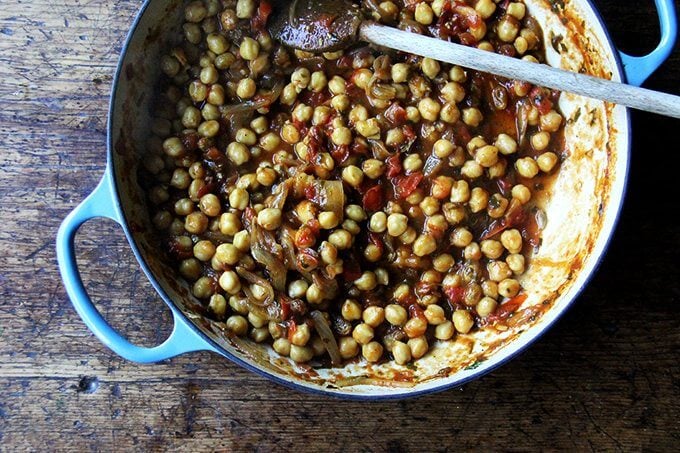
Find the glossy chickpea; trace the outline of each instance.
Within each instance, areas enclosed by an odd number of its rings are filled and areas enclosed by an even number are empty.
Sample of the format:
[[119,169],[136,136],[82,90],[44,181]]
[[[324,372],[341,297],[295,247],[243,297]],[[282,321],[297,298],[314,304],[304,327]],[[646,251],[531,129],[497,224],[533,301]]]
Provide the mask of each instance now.
[[477,313],[480,317],[484,318],[494,312],[498,304],[496,300],[490,297],[485,296],[476,305],[475,309]]
[[525,272],[525,259],[523,255],[519,254],[511,254],[506,257],[506,263],[508,267],[515,275],[519,275]]
[[352,336],[358,344],[364,345],[368,344],[374,337],[374,329],[369,325],[365,323],[361,323],[353,328]]
[[456,330],[457,331],[464,334],[468,333],[474,325],[474,321],[472,317],[468,311],[459,309],[454,311],[452,318],[453,323]]
[[498,283],[498,291],[500,296],[508,298],[512,298],[518,294],[520,289],[520,284],[516,279],[510,278],[506,278]]
[[515,163],[515,168],[520,175],[521,176],[527,178],[532,178],[536,176],[539,171],[539,167],[533,159],[529,157],[519,158]]
[[238,336],[242,336],[246,334],[248,329],[248,322],[245,317],[238,315],[233,315],[228,318],[226,322],[226,328],[234,334]]
[[369,306],[363,311],[362,316],[363,322],[374,328],[380,325],[385,319],[385,313],[383,308],[378,306]]
[[438,117],[439,113],[441,109],[441,105],[435,100],[431,98],[427,97],[420,100],[418,104],[418,110],[422,118],[428,121],[435,121]]
[[545,152],[537,157],[536,162],[540,170],[546,173],[551,172],[557,164],[558,158],[556,154],[552,152]]
[[530,141],[533,148],[538,151],[541,151],[547,148],[550,142],[550,133],[543,131],[535,133],[531,136]]
[[393,355],[395,362],[400,365],[403,365],[411,361],[412,357],[411,355],[411,351],[407,344],[400,341],[395,341],[392,345],[391,351]]
[[379,343],[375,341],[372,341],[362,346],[362,354],[365,359],[369,362],[377,362],[382,357],[383,351],[383,346]]

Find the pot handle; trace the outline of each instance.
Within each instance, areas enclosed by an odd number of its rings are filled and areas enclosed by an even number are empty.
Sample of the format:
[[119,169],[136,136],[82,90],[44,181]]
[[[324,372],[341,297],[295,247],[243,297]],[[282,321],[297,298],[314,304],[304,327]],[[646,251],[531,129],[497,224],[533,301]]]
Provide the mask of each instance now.
[[122,225],[124,220],[116,205],[116,195],[108,169],[95,190],[64,219],[57,234],[56,247],[59,268],[65,287],[74,307],[91,332],[103,343],[117,354],[128,360],[143,363],[158,362],[188,352],[203,350],[215,351],[214,347],[191,327],[175,307],[170,307],[173,314],[174,325],[171,335],[161,344],[151,348],[134,345],[121,335],[104,319],[90,299],[80,277],[75,255],[74,240],[76,232],[82,224],[95,217],[103,217],[111,219]]
[[659,18],[661,38],[659,43],[655,49],[647,55],[643,56],[632,56],[620,51],[619,53],[623,64],[628,84],[636,86],[640,86],[669,56],[674,46],[677,35],[677,17],[675,11],[674,0],[655,0]]

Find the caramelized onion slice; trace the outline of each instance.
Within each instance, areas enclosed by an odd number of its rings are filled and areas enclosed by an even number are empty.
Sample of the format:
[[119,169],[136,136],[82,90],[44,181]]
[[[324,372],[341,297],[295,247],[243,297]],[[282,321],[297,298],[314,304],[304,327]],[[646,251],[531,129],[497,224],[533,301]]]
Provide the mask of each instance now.
[[256,222],[252,222],[251,227],[251,254],[256,261],[264,266],[270,276],[273,287],[279,291],[284,291],[287,275],[287,270],[282,260],[275,255],[271,250],[280,250],[281,246],[276,242],[274,237],[268,232],[263,230]]
[[335,338],[329,324],[321,312],[317,310],[315,310],[310,313],[310,317],[313,319],[315,328],[326,348],[334,366],[339,366],[342,362],[342,358]]

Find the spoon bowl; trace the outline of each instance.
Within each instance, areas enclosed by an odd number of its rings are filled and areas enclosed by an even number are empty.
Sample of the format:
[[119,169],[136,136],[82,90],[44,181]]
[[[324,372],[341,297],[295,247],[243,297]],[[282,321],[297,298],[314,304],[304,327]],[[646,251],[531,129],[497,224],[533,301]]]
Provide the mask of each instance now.
[[362,14],[357,4],[347,0],[294,0],[288,3],[282,2],[276,4],[268,22],[268,26],[270,33],[273,37],[289,47],[314,53],[336,51],[347,47],[354,43],[358,40],[358,31],[363,19]]

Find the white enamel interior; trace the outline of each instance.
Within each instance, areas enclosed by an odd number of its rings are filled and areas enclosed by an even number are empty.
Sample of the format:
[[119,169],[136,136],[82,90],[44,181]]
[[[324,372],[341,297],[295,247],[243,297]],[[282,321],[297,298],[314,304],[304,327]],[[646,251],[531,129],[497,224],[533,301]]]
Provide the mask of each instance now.
[[[567,94],[562,95],[560,106],[569,122],[566,133],[570,155],[562,165],[560,173],[544,207],[548,221],[541,246],[522,282],[529,295],[524,307],[538,306],[545,301],[552,301],[550,308],[535,321],[523,323],[504,332],[484,330],[468,335],[460,335],[457,340],[436,344],[428,355],[417,362],[417,369],[403,367],[392,363],[369,367],[363,361],[338,370],[318,370],[312,375],[266,348],[240,340],[233,342],[220,335],[220,326],[203,322],[190,312],[195,303],[184,283],[177,280],[172,269],[159,260],[142,194],[136,179],[136,169],[146,141],[150,102],[159,72],[159,54],[171,44],[166,37],[175,36],[182,17],[181,0],[152,0],[147,5],[131,37],[116,81],[111,120],[111,161],[124,215],[128,225],[142,226],[143,232],[132,233],[132,247],[137,250],[164,292],[163,296],[184,311],[204,333],[223,348],[226,353],[275,377],[310,389],[354,396],[375,397],[399,397],[458,384],[499,365],[531,342],[557,319],[577,295],[595,269],[614,227],[622,201],[628,163],[629,127],[626,109]],[[622,78],[614,57],[615,52],[596,14],[586,1],[564,1],[572,21],[565,25],[550,9],[550,3],[543,0],[526,0],[530,13],[538,19],[549,43],[552,35],[561,35],[567,50],[559,54],[548,46],[548,59],[551,65],[577,70],[584,66],[599,75],[609,75],[616,80]],[[341,376],[369,376],[391,378],[395,371],[414,375],[415,383],[406,387],[401,385],[356,385],[338,388],[331,384]],[[439,371],[448,368],[454,371],[436,376]],[[129,233],[140,228],[128,228]]]

